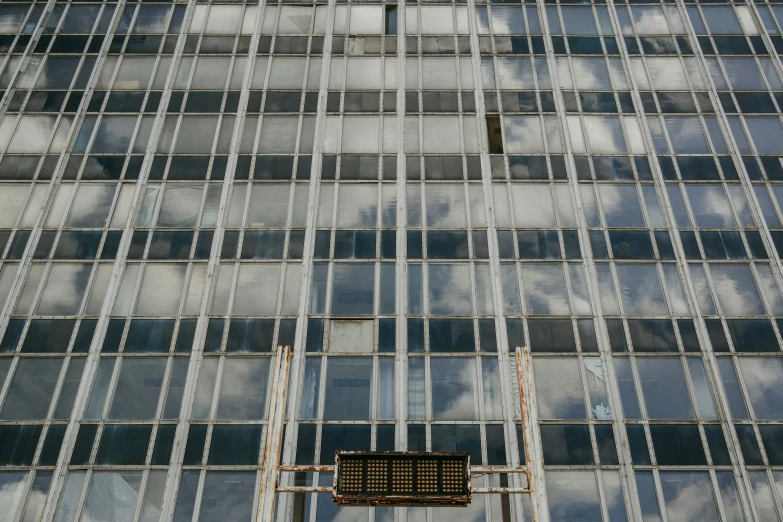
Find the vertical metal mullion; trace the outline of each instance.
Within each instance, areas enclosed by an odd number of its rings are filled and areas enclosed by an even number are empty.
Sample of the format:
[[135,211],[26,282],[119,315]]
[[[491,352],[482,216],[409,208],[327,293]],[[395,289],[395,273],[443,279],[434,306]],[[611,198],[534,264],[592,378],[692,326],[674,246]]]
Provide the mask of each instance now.
[[[635,480],[630,449],[624,422],[624,413],[621,406],[619,388],[614,370],[608,332],[603,319],[604,315],[599,295],[599,285],[596,267],[590,247],[589,231],[584,213],[580,187],[577,177],[565,107],[557,71],[557,62],[552,45],[546,6],[543,2],[537,2],[539,17],[543,33],[557,116],[561,127],[565,148],[564,155],[566,159],[568,184],[571,190],[571,199],[577,224],[577,229],[582,247],[582,260],[584,264],[585,277],[596,329],[599,353],[604,371],[607,395],[612,413],[612,423],[618,444],[619,472],[626,502],[626,509],[631,519],[640,518],[641,511],[635,489]],[[580,128],[584,124],[580,113]],[[569,75],[572,63],[569,58]]]
[[[195,397],[195,392],[203,359],[203,350],[204,336],[208,324],[210,304],[215,291],[216,277],[220,264],[221,244],[230,208],[229,199],[232,192],[238,150],[246,115],[249,91],[255,65],[255,53],[260,35],[260,28],[265,10],[265,1],[260,1],[258,6],[244,71],[242,87],[233,129],[226,170],[217,213],[217,217],[200,309],[188,372],[183,394],[183,399],[176,431],[171,463],[168,472],[166,488],[162,509],[163,520],[168,520],[174,512],[191,413]],[[224,358],[220,357],[209,421],[211,427],[214,418],[219,385],[223,372]],[[177,51],[181,57],[188,26],[194,9],[190,8],[183,21],[180,38],[178,42]],[[166,107],[167,97],[174,88],[170,79],[160,107]],[[178,63],[176,53],[169,73],[175,75]],[[232,292],[237,271],[235,268],[232,279]],[[195,71],[194,66],[190,72],[191,78]],[[234,267],[239,263],[235,261],[230,264]],[[227,117],[222,112],[221,119]]]
[[[758,520],[758,514],[750,501],[752,489],[744,472],[744,462],[739,444],[730,421],[731,415],[718,370],[715,357],[693,284],[690,275],[689,268],[679,235],[676,221],[668,195],[666,183],[663,179],[647,121],[646,112],[640,110],[639,115],[641,131],[647,148],[654,182],[662,202],[662,209],[675,253],[675,257],[686,297],[693,312],[697,334],[703,348],[703,357],[708,378],[713,382],[717,397],[718,407],[722,412],[721,423],[728,440],[735,475],[739,480],[738,493],[746,513]],[[620,36],[618,40],[621,56],[629,72],[628,77],[634,104],[641,109],[642,106],[639,89],[630,66],[630,60],[622,35],[614,6],[609,5],[609,13],[616,34]],[[731,131],[724,118],[723,124],[731,140]],[[679,12],[682,18],[687,19],[687,12],[681,8]],[[698,43],[691,29],[689,35],[698,48]],[[702,69],[707,71],[703,56],[700,61]],[[686,20],[685,24],[690,28],[690,21]],[[711,91],[715,92],[713,84]]]
[[[481,62],[475,1],[468,0],[467,11],[474,85],[474,95],[479,137],[479,149],[481,165],[481,183],[483,191],[484,209],[487,221],[487,233],[489,256],[489,266],[498,349],[497,353],[507,451],[507,458],[513,467],[520,467],[519,450],[520,443],[525,446],[526,466],[532,468],[532,475],[535,485],[529,484],[534,493],[529,494],[531,503],[537,503],[540,522],[548,520],[544,482],[540,435],[538,429],[531,426],[523,433],[524,441],[518,441],[516,428],[514,388],[511,380],[518,378],[511,370],[509,351],[517,347],[507,346],[507,331],[504,312],[503,285],[501,278],[499,250],[494,209],[493,188],[481,69]],[[513,495],[513,509],[516,519],[521,520],[524,512],[521,495]],[[509,476],[509,487],[522,487],[522,477],[515,473]],[[531,417],[537,425],[537,409],[534,402],[528,402]]]
[[[396,228],[395,291],[396,297],[395,310],[396,314],[395,361],[395,395],[397,426],[395,433],[395,450],[404,451],[408,449],[407,425],[408,379],[407,335],[407,199],[407,183],[405,145],[405,121],[406,117],[405,96],[407,70],[406,65],[406,2],[398,2],[397,7],[396,52],[397,75],[396,98],[397,139],[396,192],[396,207],[397,219]],[[405,522],[407,518],[407,509],[403,507],[394,507],[394,518],[395,522]]]
[[[323,152],[323,138],[325,131],[326,105],[332,46],[332,39],[335,16],[335,0],[329,0],[327,6],[326,26],[322,53],[317,108],[313,141],[313,146],[302,262],[302,272],[300,284],[296,331],[290,366],[290,377],[287,403],[280,406],[285,409],[283,421],[279,424],[285,431],[285,439],[282,446],[282,463],[292,462],[295,455],[298,429],[297,421],[298,417],[297,405],[300,397],[300,381],[305,365],[304,351],[313,267],[313,250],[317,221],[317,211],[320,188],[321,167]],[[279,522],[285,520],[290,507],[291,496],[287,494],[279,495],[276,518]],[[287,486],[293,478],[293,473],[285,473],[282,478]],[[314,494],[313,510],[318,497]],[[313,16],[316,17],[316,5],[313,6]],[[321,388],[323,383],[321,378],[318,384]],[[322,372],[325,365],[322,361]],[[317,474],[313,479],[318,480]]]
[[[149,168],[165,117],[171,82],[176,75],[176,70],[184,45],[184,34],[196,1],[191,1],[188,6],[167,78],[167,84],[146,149],[142,172],[136,185],[124,232],[106,292],[96,330],[91,344],[81,382],[74,403],[73,413],[66,429],[63,445],[53,476],[49,494],[44,510],[42,520],[49,521],[53,519],[67,470],[67,458],[74,444],[79,420],[86,409],[93,380],[98,367],[101,344],[115,298],[120,286],[129,247],[135,216],[142,202]],[[76,122],[83,116],[107,55],[114,31],[124,9],[125,1],[120,0],[114,13],[110,29],[106,35],[77,114]],[[69,134],[66,147],[61,156],[51,183],[52,189],[60,181],[68,150],[77,132],[77,126],[75,122]],[[43,211],[39,217],[36,229],[39,235],[42,228],[42,217],[47,213]],[[30,257],[31,246],[34,242],[32,236],[24,256]]]

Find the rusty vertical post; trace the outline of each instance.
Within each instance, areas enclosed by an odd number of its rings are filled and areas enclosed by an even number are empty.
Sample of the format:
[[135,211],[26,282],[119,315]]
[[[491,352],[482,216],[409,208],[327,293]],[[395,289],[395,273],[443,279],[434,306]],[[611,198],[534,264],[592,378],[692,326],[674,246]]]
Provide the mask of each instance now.
[[529,439],[529,435],[535,427],[530,425],[530,420],[528,406],[528,398],[533,401],[533,391],[528,385],[529,381],[526,377],[532,370],[532,363],[528,347],[521,348],[517,346],[515,351],[521,416],[524,449],[526,460],[525,467],[530,499],[532,522],[538,522],[539,518],[538,511],[538,503],[536,497],[536,482],[533,477],[532,468],[530,461],[533,456],[530,450],[531,447]]
[[256,520],[261,521],[267,521],[272,520],[277,482],[277,477],[284,422],[285,402],[287,391],[291,352],[290,346],[282,346],[278,345],[271,392],[267,434],[265,443]]

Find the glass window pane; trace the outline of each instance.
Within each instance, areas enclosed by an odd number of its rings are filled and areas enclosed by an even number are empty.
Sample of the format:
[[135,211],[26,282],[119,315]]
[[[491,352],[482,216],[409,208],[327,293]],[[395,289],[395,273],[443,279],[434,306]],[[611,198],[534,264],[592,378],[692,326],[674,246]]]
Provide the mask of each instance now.
[[92,271],[92,264],[66,263],[68,264],[56,264],[52,265],[36,312],[41,315],[76,315],[79,311]]
[[761,358],[738,358],[737,360],[740,371],[744,378],[747,389],[748,398],[753,408],[756,417],[760,419],[783,419],[783,359],[770,357]]
[[331,313],[335,315],[372,315],[374,303],[375,271],[375,264],[359,264],[335,263],[333,270],[333,275]]
[[82,520],[113,520],[127,522],[133,522],[141,484],[142,472],[128,471],[120,472],[97,472],[92,475],[89,488],[82,513]]
[[478,420],[477,377],[476,373],[475,358],[431,358],[430,365],[432,384],[432,414],[434,420]]
[[328,420],[369,420],[371,400],[372,364],[372,358],[334,357],[328,359],[326,379],[325,396],[330,399],[325,401],[323,419]]
[[123,358],[113,402],[109,414],[109,419],[146,420],[155,418],[166,369],[167,360],[159,358]]
[[688,390],[679,358],[651,358],[637,357],[636,360],[639,377],[647,409],[648,418],[669,420],[694,418],[694,413],[690,401]]
[[617,264],[616,267],[619,286],[625,313],[629,315],[669,315],[664,299],[658,273],[655,265],[639,264]]
[[722,309],[723,314],[731,316],[765,315],[764,308],[749,265],[745,264],[717,265],[713,264],[710,269],[718,301]]
[[151,263],[146,266],[139,292],[135,315],[157,316],[176,315],[178,311],[186,276],[187,264],[171,264]]
[[252,520],[254,508],[254,500],[256,489],[256,471],[210,471],[206,475],[199,519],[204,520]]
[[204,186],[200,184],[168,184],[165,188],[163,199],[157,221],[157,226],[166,227],[188,228],[196,226],[203,195]]
[[3,407],[0,413],[0,418],[7,420],[42,420],[46,418],[63,362],[63,358],[21,358],[18,364]]
[[428,272],[428,284],[430,313],[434,315],[463,316],[472,314],[471,272],[469,264],[431,264],[427,264]]
[[557,358],[546,358],[534,357],[533,367],[539,414],[542,419],[587,419],[586,415],[583,388],[577,359],[569,357]]
[[570,309],[562,264],[525,264],[521,265],[525,302],[527,313],[537,315],[570,315]]
[[685,472],[663,471],[660,473],[661,487],[666,507],[666,511],[670,520],[691,520],[698,518],[705,520],[719,520],[709,476],[706,471],[689,471]]
[[597,485],[594,472],[590,471],[547,471],[546,476],[546,483],[548,504],[551,521],[556,522],[586,521],[597,522],[602,520],[601,510],[599,502]]
[[223,420],[260,420],[265,418],[269,371],[271,364],[270,358],[225,358],[216,418]]

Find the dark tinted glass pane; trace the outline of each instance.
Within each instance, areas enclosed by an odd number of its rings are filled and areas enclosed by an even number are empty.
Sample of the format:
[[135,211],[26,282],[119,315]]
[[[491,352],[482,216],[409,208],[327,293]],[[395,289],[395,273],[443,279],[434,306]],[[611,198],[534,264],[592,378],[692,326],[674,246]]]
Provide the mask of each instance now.
[[650,424],[650,432],[658,465],[697,465],[706,464],[706,459],[697,425],[668,425]]
[[307,331],[306,352],[321,352],[323,348],[323,342],[324,324],[323,319],[312,318],[308,320]]
[[772,325],[768,320],[762,319],[727,319],[726,323],[728,327],[735,350],[739,352],[777,352],[779,349]]
[[589,428],[587,425],[540,425],[544,460],[546,465],[587,465],[594,464]]
[[480,434],[480,427],[477,425],[432,425],[432,451],[441,452],[466,452],[470,453],[470,460],[472,465],[482,465]]
[[98,426],[94,424],[90,425],[84,425],[79,426],[77,436],[71,456],[70,463],[72,465],[83,465],[88,464],[92,450]]
[[259,455],[262,429],[262,425],[217,425],[213,427],[208,460],[209,465],[250,465],[257,464]]
[[376,429],[376,451],[394,451],[395,447],[395,425],[384,424],[382,425],[378,425]]
[[649,233],[644,231],[611,230],[609,234],[613,254],[615,259],[654,259],[654,253]]
[[474,336],[473,321],[469,319],[430,319],[429,324],[430,350],[434,352],[466,352],[475,351],[475,341]]
[[409,451],[426,451],[426,426],[419,424],[408,424],[408,447]]
[[763,462],[758,444],[752,425],[735,424],[735,429],[746,465],[763,465]]
[[572,324],[570,320],[566,319],[529,319],[528,324],[530,339],[531,350],[541,352],[576,352],[576,346]]
[[628,319],[628,326],[634,351],[641,352],[674,352],[678,351],[678,347],[671,320],[639,319]]
[[408,319],[407,324],[408,335],[407,338],[408,352],[424,352],[424,319]]
[[296,458],[295,461],[297,465],[314,464],[315,448],[315,442],[317,426],[313,424],[301,424],[298,426]]
[[497,352],[497,343],[494,320],[490,319],[479,319],[479,326],[480,350],[486,352]]
[[192,348],[196,328],[197,324],[197,320],[193,319],[184,319],[180,321],[179,329],[177,335],[177,340],[175,346],[175,352],[180,353],[190,352]]
[[501,425],[486,425],[485,429],[487,441],[488,465],[507,465],[505,447],[504,427]]
[[42,450],[38,460],[38,465],[48,466],[52,466],[56,465],[57,459],[60,453],[62,443],[67,426],[60,424],[58,425],[51,425],[48,430],[46,436]]
[[64,353],[67,349],[76,320],[61,320],[41,319],[41,320],[31,320],[21,351],[33,353]]
[[170,319],[165,320],[133,319],[129,328],[124,350],[127,352],[168,352],[170,347],[174,328],[174,320]]
[[370,443],[371,427],[368,425],[343,425],[329,424],[322,427],[322,434],[321,451],[319,461],[322,464],[334,464],[335,451],[370,451]]
[[636,424],[630,424],[625,426],[629,442],[633,464],[642,465],[647,465],[651,464],[648,448],[643,426]]
[[206,436],[207,430],[207,425],[193,424],[189,426],[185,454],[183,460],[183,464],[188,465],[196,465],[201,464]]
[[379,352],[394,352],[396,349],[396,323],[395,319],[383,318],[379,320]]
[[467,231],[433,231],[431,230],[427,232],[427,254],[430,259],[467,259],[469,255],[467,236]]
[[31,466],[42,429],[42,425],[6,425],[0,427],[0,465],[7,466]]
[[171,453],[173,446],[176,429],[176,425],[172,424],[161,424],[158,428],[152,455],[151,464],[156,465],[169,465]]
[[600,464],[605,465],[615,465],[619,464],[616,448],[612,425],[604,424],[596,424],[594,427]]
[[152,429],[152,425],[106,425],[101,436],[95,463],[101,465],[137,465],[145,463],[146,456]]
[[718,465],[730,465],[731,461],[722,428],[720,425],[704,425],[704,428],[713,464]]
[[273,319],[230,319],[229,330],[226,345],[226,352],[267,352],[272,350],[272,346],[275,322]]

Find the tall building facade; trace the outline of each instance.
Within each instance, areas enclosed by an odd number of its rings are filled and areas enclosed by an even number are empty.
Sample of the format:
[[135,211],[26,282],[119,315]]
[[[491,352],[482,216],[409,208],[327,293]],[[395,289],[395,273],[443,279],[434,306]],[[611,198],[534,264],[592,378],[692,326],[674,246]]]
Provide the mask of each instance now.
[[[331,521],[349,522],[521,521],[783,521],[783,64],[783,5],[764,1],[455,0],[396,2],[334,0],[142,2],[2,1],[0,9],[0,521]],[[486,489],[467,508],[339,507],[331,502],[334,454],[335,450],[468,451],[476,468],[472,486]],[[278,372],[278,346],[291,346],[289,372]],[[275,433],[279,434],[281,471],[273,467]],[[528,469],[528,474],[494,472],[485,466]]]

